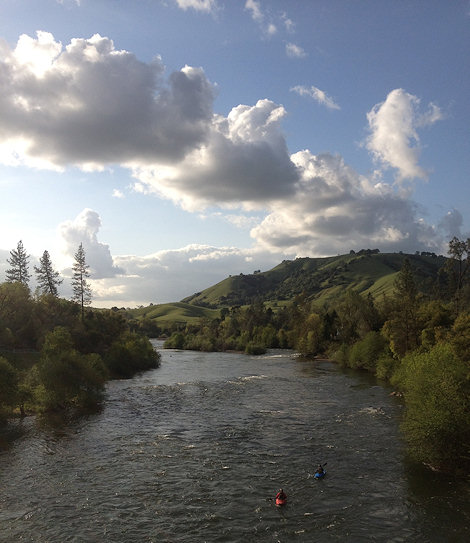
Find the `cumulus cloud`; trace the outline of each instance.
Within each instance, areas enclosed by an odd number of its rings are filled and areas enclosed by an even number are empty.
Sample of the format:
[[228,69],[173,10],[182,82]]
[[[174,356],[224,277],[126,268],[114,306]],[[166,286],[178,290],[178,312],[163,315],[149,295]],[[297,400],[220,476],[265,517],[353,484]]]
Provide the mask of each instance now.
[[176,0],[177,6],[184,10],[191,9],[198,11],[208,12],[209,13],[214,11],[217,7],[216,0]]
[[466,238],[470,237],[468,233],[462,234],[463,221],[463,217],[461,213],[457,209],[452,209],[446,213],[446,214],[441,220],[439,224],[439,228],[443,231],[448,239],[455,237],[462,238],[462,237]]
[[299,178],[296,166],[291,160],[284,137],[280,128],[280,122],[285,114],[285,109],[269,100],[259,100],[255,106],[240,105],[232,109],[227,118],[220,116],[215,118],[207,143],[191,153],[176,166],[135,167],[134,175],[138,180],[135,189],[145,192],[152,192],[171,199],[186,209],[193,211],[211,204],[217,204],[223,206],[242,206],[249,208],[264,207],[266,200],[285,198],[294,193],[296,184]]
[[443,118],[441,110],[434,104],[430,104],[427,111],[419,112],[420,98],[406,92],[402,89],[395,89],[389,93],[385,101],[375,105],[367,115],[370,132],[366,145],[376,160],[386,167],[391,167],[398,170],[398,181],[417,178],[426,179],[429,174],[418,164],[420,153],[420,141],[418,133],[418,128],[430,125]]
[[[239,271],[247,274],[251,268],[266,269],[289,256],[319,256],[375,246],[383,250],[440,250],[443,231],[458,232],[462,222],[456,211],[444,218],[437,228],[427,224],[408,195],[378,178],[366,178],[349,167],[340,156],[316,155],[307,150],[290,155],[281,126],[286,110],[269,99],[234,107],[226,117],[213,112],[214,89],[201,68],[186,67],[166,77],[160,57],[147,64],[139,61],[130,52],[117,50],[110,39],[96,35],[88,39],[74,39],[65,48],[45,31],[32,38],[23,35],[14,49],[0,42],[0,160],[7,164],[22,163],[39,167],[101,168],[116,163],[132,171],[135,190],[164,197],[193,212],[216,207],[240,211],[226,213],[226,219],[245,227],[254,218],[244,219],[241,211],[261,210],[264,218],[250,230],[255,243],[252,251],[196,246],[143,257],[112,257],[109,246],[97,240],[102,221],[96,212],[87,208],[73,220],[63,223],[59,229],[68,254],[72,258],[81,242],[92,270],[97,301],[128,300],[128,304],[179,299]],[[440,109],[432,103],[422,112],[418,98],[397,88],[367,114],[370,132],[366,146],[379,163],[398,170],[399,180],[426,176],[419,163],[419,130],[443,118]],[[298,86],[291,89],[332,109],[340,108],[323,90]],[[245,4],[255,19],[265,21],[259,2],[250,0]]]
[[179,160],[205,141],[212,117],[213,88],[206,78],[202,69],[185,66],[164,80],[164,67],[159,56],[149,63],[140,62],[129,52],[115,49],[112,40],[97,34],[88,39],[74,39],[64,48],[50,33],[38,32],[36,39],[22,35],[13,51],[5,42],[0,42],[0,83],[2,90],[0,97],[0,160],[7,164],[22,163],[37,167],[61,167],[72,164],[85,168],[100,168],[109,163],[125,163],[131,160],[144,163],[165,162]]
[[305,50],[301,47],[293,43],[287,43],[286,46],[286,55],[292,58],[303,58],[307,56]]
[[71,257],[75,255],[81,242],[85,251],[87,264],[90,266],[90,271],[94,279],[108,278],[124,273],[124,270],[113,262],[109,246],[98,241],[97,235],[101,226],[101,219],[98,213],[90,209],[84,209],[75,219],[63,222],[59,227],[59,232],[64,244],[64,252]]
[[267,198],[287,197],[291,193],[298,178],[295,165],[291,162],[280,124],[285,112],[283,107],[268,100],[260,100],[254,106],[242,105],[233,108],[227,117],[213,114],[212,107],[214,90],[201,69],[188,67],[174,73],[165,81],[162,61],[158,58],[148,64],[140,62],[129,52],[116,50],[112,40],[96,35],[89,39],[74,39],[64,48],[49,33],[39,33],[37,39],[22,36],[13,52],[3,43],[0,64],[0,82],[4,91],[0,96],[0,159],[5,163],[24,163],[28,165],[60,168],[70,165],[86,168],[103,168],[107,165],[117,163],[132,170],[137,180],[134,188],[143,192],[153,192],[192,210],[214,203],[231,206],[258,206]]
[[308,87],[299,85],[291,88],[290,90],[297,93],[301,96],[307,96],[313,99],[321,105],[325,106],[329,109],[334,109],[339,110],[340,106],[336,104],[332,98],[328,96],[325,92],[314,86]]
[[151,302],[156,303],[174,302],[182,299],[217,283],[232,274],[253,273],[255,265],[264,269],[270,269],[279,263],[277,256],[266,252],[257,252],[251,249],[240,249],[232,247],[217,247],[193,244],[179,249],[161,251],[142,257],[131,255],[116,257],[116,263],[127,270],[127,275],[93,282],[94,304],[98,306],[109,307],[113,305],[131,307],[138,305],[146,305]]
[[409,251],[434,249],[439,251],[442,247],[442,239],[436,229],[426,223],[418,214],[418,210],[412,201],[406,198],[385,183],[373,182],[346,165],[341,157],[325,154],[316,156],[307,151],[301,151],[292,155],[292,160],[302,172],[301,182],[294,196],[280,205],[271,205],[271,211],[259,225],[252,229],[251,234],[259,246],[272,251],[292,250],[299,256],[324,256],[356,249],[377,247],[384,251],[409,250]]

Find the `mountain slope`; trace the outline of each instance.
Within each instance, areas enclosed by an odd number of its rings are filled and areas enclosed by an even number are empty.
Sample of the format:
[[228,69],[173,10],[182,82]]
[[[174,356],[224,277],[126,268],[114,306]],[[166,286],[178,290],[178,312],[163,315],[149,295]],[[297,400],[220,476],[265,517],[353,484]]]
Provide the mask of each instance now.
[[293,261],[285,261],[269,271],[245,275],[232,276],[202,291],[184,299],[183,302],[193,305],[212,308],[229,307],[235,305],[246,305],[258,298],[268,301],[279,301],[290,300],[300,294],[305,294],[313,300],[323,303],[338,297],[348,289],[353,289],[365,294],[370,293],[375,296],[392,292],[395,276],[402,267],[405,257],[409,260],[420,289],[425,291],[431,288],[431,282],[436,278],[438,271],[446,262],[447,258],[429,253],[414,254],[390,253],[381,253],[377,251],[365,250],[357,253],[321,258],[299,258]]

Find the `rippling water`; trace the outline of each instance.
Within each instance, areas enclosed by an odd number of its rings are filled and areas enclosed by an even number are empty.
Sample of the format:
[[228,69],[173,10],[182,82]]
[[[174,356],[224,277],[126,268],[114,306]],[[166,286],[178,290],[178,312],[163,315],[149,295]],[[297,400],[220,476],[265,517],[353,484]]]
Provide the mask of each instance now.
[[[350,542],[470,542],[470,485],[407,465],[397,429],[402,406],[369,376],[341,370],[327,361],[300,362],[284,352],[272,352],[260,358],[234,354],[162,351],[162,367],[130,380],[110,382],[104,411],[69,423],[66,427],[53,421],[41,424],[30,417],[0,436],[0,542],[249,542],[331,541]],[[277,509],[271,499],[280,486],[288,493],[288,505]],[[327,477],[317,482],[312,476],[318,462],[327,462]]]

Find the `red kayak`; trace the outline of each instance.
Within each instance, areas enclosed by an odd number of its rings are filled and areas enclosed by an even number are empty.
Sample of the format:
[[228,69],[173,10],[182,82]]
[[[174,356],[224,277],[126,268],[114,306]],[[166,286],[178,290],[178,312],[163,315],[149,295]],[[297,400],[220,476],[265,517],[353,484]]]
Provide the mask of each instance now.
[[278,506],[282,506],[286,504],[287,500],[287,498],[276,497],[275,502],[277,507]]

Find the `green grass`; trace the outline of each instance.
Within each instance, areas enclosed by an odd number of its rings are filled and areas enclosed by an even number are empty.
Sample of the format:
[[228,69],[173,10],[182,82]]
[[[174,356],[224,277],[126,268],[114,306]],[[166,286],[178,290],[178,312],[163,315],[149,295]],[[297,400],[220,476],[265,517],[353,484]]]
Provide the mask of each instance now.
[[221,314],[219,310],[210,309],[197,306],[182,302],[176,302],[163,304],[153,305],[136,309],[128,310],[128,314],[131,318],[140,319],[146,318],[156,320],[157,324],[173,322],[197,322],[202,318],[215,319]]
[[440,267],[444,265],[446,258],[416,254],[362,252],[322,258],[298,258],[294,260],[285,260],[273,269],[255,274],[241,274],[228,277],[222,281],[175,303],[155,305],[130,311],[131,316],[138,319],[149,318],[161,323],[182,322],[191,323],[203,318],[213,319],[219,316],[219,308],[237,305],[245,306],[260,298],[269,306],[277,309],[292,302],[297,295],[305,295],[318,304],[330,304],[344,295],[348,289],[353,289],[365,295],[370,293],[376,298],[393,293],[396,276],[403,264],[405,258],[409,258],[412,268],[416,274],[418,287],[429,278],[435,278]]

